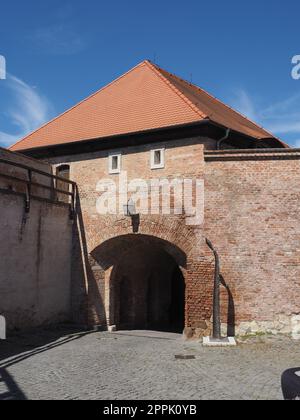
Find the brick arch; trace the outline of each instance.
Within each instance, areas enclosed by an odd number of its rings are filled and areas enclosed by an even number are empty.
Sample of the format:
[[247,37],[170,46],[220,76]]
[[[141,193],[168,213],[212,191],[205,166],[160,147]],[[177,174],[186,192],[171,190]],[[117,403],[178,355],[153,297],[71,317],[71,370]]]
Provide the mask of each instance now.
[[[170,304],[177,301],[171,298],[171,284],[179,284],[177,281],[173,283],[173,275],[176,269],[177,277],[182,284],[181,288],[184,290],[186,267],[187,269],[187,256],[184,251],[174,244],[164,239],[150,235],[132,233],[111,238],[102,243],[90,253],[95,268],[93,271],[99,285],[105,285],[106,305],[106,319],[109,325],[120,325],[119,311],[122,298],[122,294],[120,294],[120,287],[129,265],[130,269],[131,277],[138,279],[139,288],[131,289],[137,291],[143,283],[144,294],[142,306],[145,316],[150,304],[146,297],[146,291],[149,278],[152,278],[155,272],[156,296],[161,303],[163,296],[168,296],[168,300]],[[181,307],[182,320],[184,317],[184,307],[185,303],[183,290],[181,295],[182,299],[178,300],[178,308]],[[160,313],[167,314],[167,306],[159,303]],[[139,277],[131,273],[136,272],[136,267],[138,267]],[[170,288],[168,293],[166,287]]]
[[[186,287],[186,327],[194,333],[200,330],[205,330],[211,316],[213,275],[214,265],[212,254],[205,244],[203,231],[187,226],[183,217],[141,216],[140,224],[138,233],[133,233],[131,218],[124,218],[116,220],[109,218],[101,221],[101,229],[94,231],[90,238],[89,244],[90,254],[90,263],[95,281],[93,283],[97,285],[104,302],[102,319],[106,320],[105,326],[111,325],[111,312],[110,303],[108,298],[109,292],[110,277],[112,273],[116,251],[115,245],[119,242],[120,247],[130,247],[130,241],[134,239],[142,241],[152,239],[154,244],[163,248],[168,254],[172,256],[181,268],[184,275]],[[90,324],[102,324],[95,312],[90,318]],[[90,309],[97,304],[90,291],[89,295]]]
[[183,250],[173,243],[153,235],[139,234],[127,234],[111,238],[101,244],[91,252],[91,256],[96,260],[99,265],[103,270],[107,270],[118,263],[120,253],[125,254],[128,250],[148,245],[158,248],[170,255],[178,265],[183,268],[187,268],[187,256]]
[[[177,248],[182,250],[186,254],[187,258],[192,253],[195,243],[196,238],[195,233],[195,229],[186,225],[184,218],[177,218],[158,216],[157,217],[153,216],[149,217],[145,216],[141,216],[140,224],[138,233],[134,235],[145,235],[157,238],[172,244],[176,244]],[[101,230],[95,232],[94,230],[90,239],[90,243],[91,255],[95,249],[109,240],[122,236],[133,234],[132,222],[131,218],[124,218],[113,221],[109,218],[106,224],[102,219],[101,226]]]

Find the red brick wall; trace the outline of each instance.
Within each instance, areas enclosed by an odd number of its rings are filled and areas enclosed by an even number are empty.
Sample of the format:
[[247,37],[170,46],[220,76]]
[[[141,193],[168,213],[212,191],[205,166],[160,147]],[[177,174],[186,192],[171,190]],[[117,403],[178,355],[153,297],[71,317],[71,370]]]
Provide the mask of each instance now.
[[[206,234],[219,250],[222,266],[221,271],[234,299],[236,323],[253,320],[260,321],[274,320],[279,314],[292,315],[300,312],[300,225],[299,214],[300,192],[300,165],[299,156],[294,155],[291,159],[265,158],[261,154],[249,157],[250,160],[243,160],[243,154],[231,160],[221,155],[214,161],[208,161],[212,155],[208,154],[205,169],[205,228]],[[226,292],[223,288],[223,321],[226,322],[227,311]]]
[[[96,201],[100,194],[96,190],[97,182],[105,177],[118,181],[118,175],[108,175],[108,152],[98,152],[91,155],[83,155],[72,157],[57,158],[51,161],[54,164],[70,163],[70,178],[78,184],[79,192],[79,212],[80,228],[75,232],[82,247],[73,250],[76,256],[73,272],[74,284],[74,311],[77,321],[106,326],[110,323],[109,302],[107,302],[109,291],[109,267],[102,267],[94,257],[95,251],[109,240],[123,235],[132,234],[132,226],[130,218],[122,216],[107,216],[99,215],[96,210]],[[182,267],[186,281],[186,325],[196,327],[204,319],[210,316],[211,299],[207,292],[210,288],[212,275],[212,258],[208,251],[208,261],[204,258],[200,250],[203,245],[203,233],[200,229],[185,225],[185,216],[141,215],[139,234],[161,239],[167,242],[168,252],[173,252],[172,247],[177,248],[185,255],[186,260]],[[204,173],[203,143],[210,141],[200,139],[175,141],[160,145],[155,143],[154,148],[166,147],[165,168],[160,170],[150,170],[150,155],[151,145],[122,149],[122,170],[127,171],[128,179],[141,178],[147,180],[155,178],[196,178],[203,179]],[[117,255],[122,251],[117,248],[112,252]],[[81,316],[88,307],[88,317]],[[211,274],[207,281],[207,272]]]
[[[268,155],[268,160],[253,154],[237,156],[232,161],[218,152],[215,160],[211,160],[213,151],[203,155],[203,140],[196,139],[170,142],[162,145],[166,147],[166,166],[164,170],[151,171],[150,166],[150,145],[123,149],[123,170],[127,170],[129,180],[135,178],[148,179],[158,177],[196,177],[205,179],[205,226],[193,227],[186,225],[184,216],[141,216],[139,233],[166,241],[165,245],[176,260],[176,248],[187,257],[182,266],[186,282],[186,326],[200,334],[204,331],[208,333],[212,310],[213,260],[212,254],[205,244],[205,236],[211,240],[220,253],[221,271],[228,288],[222,287],[222,318],[224,323],[238,324],[244,321],[268,321],[281,314],[290,315],[300,312],[300,225],[298,217],[300,194],[300,170],[298,156],[290,154],[290,159]],[[131,246],[126,242],[111,249],[106,246],[109,240],[132,233],[131,219],[123,216],[103,216],[96,213],[96,200],[99,195],[96,191],[96,185],[100,178],[110,178],[116,180],[118,175],[108,175],[108,152],[96,152],[91,155],[84,155],[54,159],[51,163],[71,163],[71,179],[77,182],[79,189],[79,220],[77,233],[80,248],[74,249],[75,261],[73,271],[73,310],[77,320],[106,327],[111,321],[109,294],[110,290],[110,272],[119,254],[118,246]],[[95,250],[102,252],[103,265],[95,257]]]

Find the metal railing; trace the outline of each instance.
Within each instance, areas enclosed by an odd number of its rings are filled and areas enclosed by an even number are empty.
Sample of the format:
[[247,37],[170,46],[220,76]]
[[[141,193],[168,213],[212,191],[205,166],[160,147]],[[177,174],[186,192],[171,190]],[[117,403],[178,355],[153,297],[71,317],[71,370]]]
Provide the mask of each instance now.
[[[40,199],[45,197],[32,194],[32,188],[34,187],[46,190],[50,192],[50,196],[49,200],[53,202],[59,202],[64,203],[66,202],[59,199],[59,194],[68,197],[68,203],[70,207],[70,218],[74,219],[76,195],[77,186],[75,182],[69,180],[31,167],[23,164],[0,158],[0,163],[24,170],[27,177],[26,179],[7,173],[3,173],[0,169],[0,177],[8,180],[24,184],[25,186],[25,212],[29,214],[30,210],[31,199],[36,198]],[[51,180],[50,186],[42,183],[33,180],[33,173],[47,178]],[[58,182],[68,186],[66,190],[57,187]]]

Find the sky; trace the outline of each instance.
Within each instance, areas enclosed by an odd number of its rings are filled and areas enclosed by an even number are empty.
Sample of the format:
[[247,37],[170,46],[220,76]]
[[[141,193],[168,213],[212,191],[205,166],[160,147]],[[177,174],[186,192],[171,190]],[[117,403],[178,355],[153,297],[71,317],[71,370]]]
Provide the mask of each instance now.
[[70,1],[58,0],[11,0],[0,4],[0,56],[5,57],[7,74],[6,80],[0,80],[0,146],[8,146],[113,80],[145,59],[149,59],[169,71],[198,85],[263,126],[292,146],[300,147],[300,80],[292,79],[292,58],[300,53],[299,19],[300,13],[300,0],[253,0],[245,2],[234,0],[184,0],[153,0],[149,1],[125,0],[74,0]]

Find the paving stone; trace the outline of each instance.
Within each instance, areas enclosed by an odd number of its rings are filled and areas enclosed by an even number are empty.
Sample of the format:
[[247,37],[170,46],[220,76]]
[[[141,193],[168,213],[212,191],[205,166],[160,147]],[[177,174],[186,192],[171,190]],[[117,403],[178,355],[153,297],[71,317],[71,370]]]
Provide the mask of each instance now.
[[[115,333],[100,332],[73,334],[60,332],[59,337],[51,331],[40,334],[11,339],[7,342],[0,342],[0,399],[12,399],[81,400],[122,399],[126,400],[157,399],[185,400],[198,399],[273,400],[282,399],[280,386],[281,374],[287,369],[299,366],[300,356],[300,344],[285,336],[253,338],[235,348],[205,348],[198,342],[187,342],[178,335],[144,331]],[[194,356],[194,359],[176,359],[175,355]],[[28,342],[33,347],[27,348]]]

